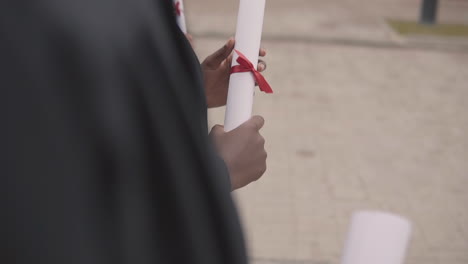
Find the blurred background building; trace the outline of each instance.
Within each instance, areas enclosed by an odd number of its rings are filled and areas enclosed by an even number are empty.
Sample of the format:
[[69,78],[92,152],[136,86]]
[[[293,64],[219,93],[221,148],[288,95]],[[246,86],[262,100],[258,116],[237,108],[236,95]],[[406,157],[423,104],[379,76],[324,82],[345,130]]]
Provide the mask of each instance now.
[[[254,264],[290,263],[313,264],[338,264],[351,213],[360,209],[381,209],[404,215],[413,221],[415,228],[407,264],[468,264],[468,0],[439,0],[437,28],[418,28],[421,5],[420,0],[267,0],[263,44],[268,51],[266,76],[275,91],[274,95],[256,94],[255,113],[265,117],[266,125],[263,131],[269,153],[269,169],[262,179],[235,194],[244,222],[250,251]],[[189,32],[194,35],[196,49],[201,59],[220,47],[235,31],[238,0],[185,0]],[[211,124],[223,123],[223,108],[210,111]]]

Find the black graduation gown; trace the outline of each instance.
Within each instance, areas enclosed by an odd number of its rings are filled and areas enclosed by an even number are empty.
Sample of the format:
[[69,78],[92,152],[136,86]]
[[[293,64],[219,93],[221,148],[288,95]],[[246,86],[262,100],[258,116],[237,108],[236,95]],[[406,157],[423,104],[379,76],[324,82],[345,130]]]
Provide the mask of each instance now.
[[178,30],[169,0],[1,0],[0,5],[0,207],[0,263],[125,264],[161,263],[240,264],[247,262],[239,220],[230,196],[226,169],[213,152],[207,133],[206,108],[199,65],[185,38]]

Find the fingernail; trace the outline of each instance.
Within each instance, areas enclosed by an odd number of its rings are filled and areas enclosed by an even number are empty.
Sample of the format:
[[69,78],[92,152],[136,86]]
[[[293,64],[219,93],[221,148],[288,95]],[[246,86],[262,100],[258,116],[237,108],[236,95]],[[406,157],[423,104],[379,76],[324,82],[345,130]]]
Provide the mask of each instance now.
[[259,71],[262,71],[266,69],[266,64],[262,61],[260,61],[258,65]]

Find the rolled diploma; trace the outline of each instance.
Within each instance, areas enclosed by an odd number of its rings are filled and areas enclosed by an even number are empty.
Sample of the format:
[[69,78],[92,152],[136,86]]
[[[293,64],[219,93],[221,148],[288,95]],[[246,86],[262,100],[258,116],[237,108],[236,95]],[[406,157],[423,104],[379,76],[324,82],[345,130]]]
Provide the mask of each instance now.
[[370,211],[362,211],[354,214],[352,220],[346,243],[345,242],[344,252],[341,264],[403,264],[405,259],[406,252],[411,234],[411,223],[406,219],[400,216],[384,212]]
[[173,0],[174,6],[178,3],[176,2],[180,2],[179,6],[181,13],[180,11],[180,15],[176,15],[177,19],[177,23],[179,27],[184,34],[187,34],[187,30],[185,16],[183,1],[181,0]]
[[[257,67],[260,47],[265,5],[265,0],[240,0],[236,33],[235,37],[236,41],[235,48],[245,55],[254,66]],[[238,73],[231,74],[230,78],[225,116],[225,121],[224,128],[226,132],[231,131],[246,121],[251,117],[252,111],[255,82],[252,72]],[[235,52],[232,62],[232,66],[238,65],[237,60],[238,55]]]

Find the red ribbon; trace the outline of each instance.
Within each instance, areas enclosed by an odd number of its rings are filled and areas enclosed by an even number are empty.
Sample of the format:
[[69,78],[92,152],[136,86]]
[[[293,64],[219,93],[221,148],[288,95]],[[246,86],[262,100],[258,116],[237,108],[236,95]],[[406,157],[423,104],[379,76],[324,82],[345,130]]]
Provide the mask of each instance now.
[[238,55],[239,56],[236,61],[240,64],[239,65],[233,66],[231,69],[231,74],[233,73],[252,72],[256,81],[257,82],[260,89],[262,91],[266,93],[273,93],[273,91],[271,87],[261,73],[257,71],[254,66],[240,51],[236,50],[235,51]]
[[180,16],[182,12],[181,11],[180,6],[180,2],[178,2],[180,1],[176,2],[175,7],[175,11],[178,17],[179,16]]

